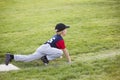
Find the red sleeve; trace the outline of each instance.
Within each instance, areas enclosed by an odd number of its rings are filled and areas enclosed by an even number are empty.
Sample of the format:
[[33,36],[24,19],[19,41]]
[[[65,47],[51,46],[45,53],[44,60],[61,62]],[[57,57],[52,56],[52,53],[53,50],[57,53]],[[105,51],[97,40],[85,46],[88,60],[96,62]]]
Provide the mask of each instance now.
[[66,46],[65,45],[64,40],[61,40],[57,42],[56,45],[58,48],[59,49],[65,49]]

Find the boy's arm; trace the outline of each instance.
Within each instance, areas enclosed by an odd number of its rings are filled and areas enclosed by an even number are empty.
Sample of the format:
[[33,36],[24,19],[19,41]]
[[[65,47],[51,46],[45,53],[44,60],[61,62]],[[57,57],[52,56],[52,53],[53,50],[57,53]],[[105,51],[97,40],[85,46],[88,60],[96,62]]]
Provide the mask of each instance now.
[[68,61],[68,63],[71,63],[71,58],[67,49],[65,48],[66,49],[62,49],[62,50],[66,57]]

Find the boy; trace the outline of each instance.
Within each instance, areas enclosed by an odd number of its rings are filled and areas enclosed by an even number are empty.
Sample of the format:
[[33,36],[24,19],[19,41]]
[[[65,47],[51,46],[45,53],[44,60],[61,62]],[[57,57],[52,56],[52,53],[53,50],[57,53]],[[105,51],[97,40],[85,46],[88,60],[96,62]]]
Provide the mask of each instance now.
[[42,45],[38,48],[37,49],[33,54],[27,55],[14,55],[7,53],[6,55],[5,64],[8,65],[10,61],[11,62],[13,60],[18,61],[29,62],[37,59],[41,59],[44,64],[46,65],[50,62],[49,61],[60,57],[64,53],[67,59],[68,63],[71,63],[71,59],[69,53],[66,48],[64,41],[62,37],[66,35],[67,31],[67,28],[69,28],[69,26],[66,26],[66,25],[62,23],[58,23],[55,27],[56,34],[49,40]]

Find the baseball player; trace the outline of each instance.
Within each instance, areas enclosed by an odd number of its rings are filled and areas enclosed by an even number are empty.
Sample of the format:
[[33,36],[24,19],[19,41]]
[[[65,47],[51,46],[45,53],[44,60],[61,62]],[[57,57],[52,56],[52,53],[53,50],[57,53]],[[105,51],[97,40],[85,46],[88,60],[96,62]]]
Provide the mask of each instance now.
[[5,64],[7,65],[13,60],[18,61],[29,62],[37,59],[41,59],[44,64],[47,65],[49,62],[50,61],[60,57],[64,53],[67,59],[68,63],[71,63],[71,59],[68,51],[66,48],[65,43],[63,37],[64,36],[65,36],[67,32],[67,28],[68,28],[70,27],[62,23],[58,23],[55,27],[56,34],[49,40],[39,47],[38,47],[34,53],[29,55],[13,55],[9,53],[6,54],[5,56],[6,56],[5,60]]

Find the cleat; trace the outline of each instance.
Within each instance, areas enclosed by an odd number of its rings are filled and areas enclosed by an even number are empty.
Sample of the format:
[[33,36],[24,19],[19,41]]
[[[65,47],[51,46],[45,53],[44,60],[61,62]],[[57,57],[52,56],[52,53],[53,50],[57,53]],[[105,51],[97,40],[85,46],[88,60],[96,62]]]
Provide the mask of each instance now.
[[4,56],[6,56],[5,60],[5,64],[8,65],[11,61],[12,59],[9,53],[8,53]]
[[41,57],[41,59],[44,64],[44,65],[48,65],[49,61],[46,56],[42,56],[44,57]]

